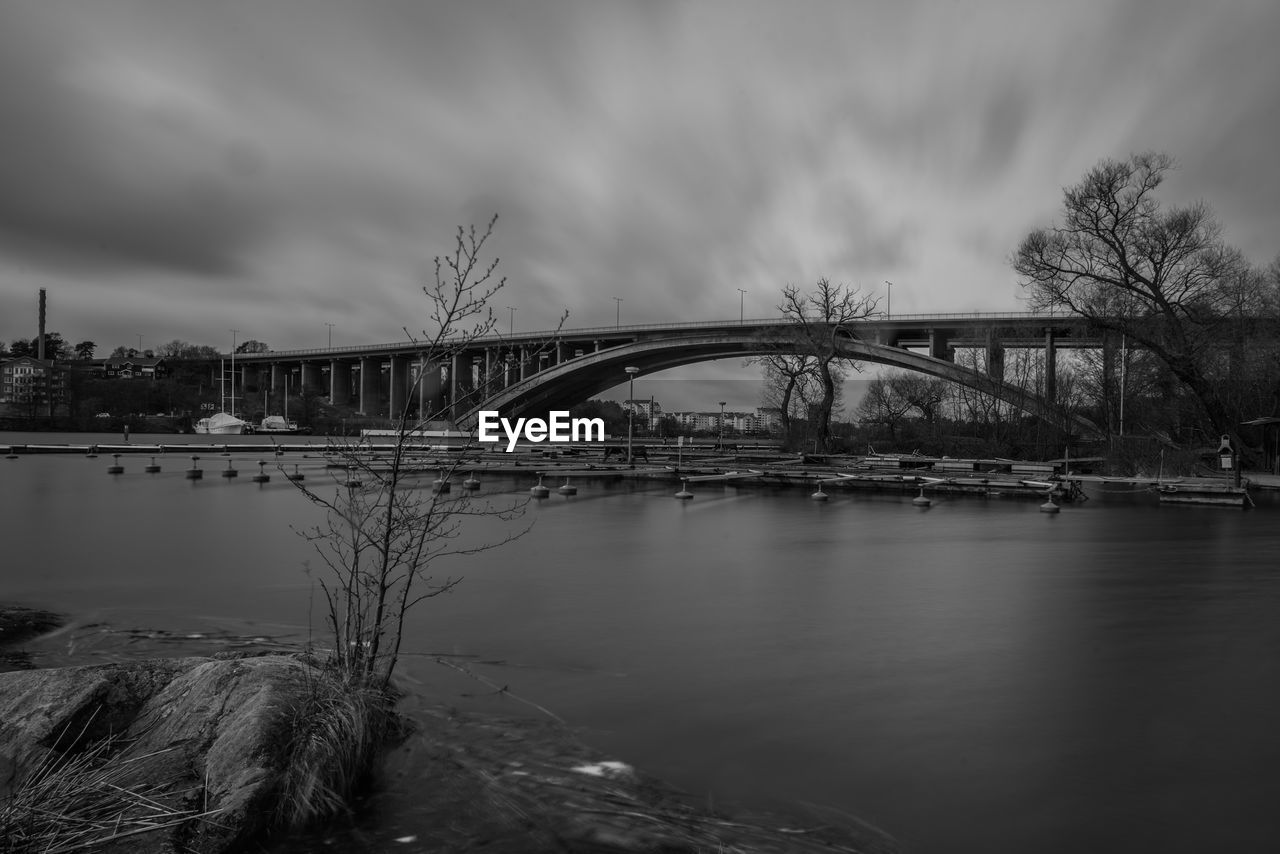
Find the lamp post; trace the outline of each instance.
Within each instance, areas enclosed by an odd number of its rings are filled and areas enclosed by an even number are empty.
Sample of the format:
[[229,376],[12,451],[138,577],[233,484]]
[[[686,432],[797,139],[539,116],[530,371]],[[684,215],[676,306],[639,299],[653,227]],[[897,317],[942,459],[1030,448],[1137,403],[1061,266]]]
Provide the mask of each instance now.
[[738,288],[740,295],[740,324],[744,323],[744,307],[745,289]]
[[513,335],[514,329],[514,315],[517,308],[510,306],[506,306],[510,313],[509,318],[509,335]]
[[332,331],[334,324],[330,322],[325,322],[326,327],[328,327],[328,348],[331,349],[332,347]]
[[616,308],[615,327],[620,327],[620,305],[624,298],[617,297],[613,297],[616,303]]
[[634,377],[640,371],[639,367],[630,367],[623,368],[629,377],[628,422],[628,431],[627,460],[630,467],[634,469],[634,461],[632,452],[634,409]]
[[721,450],[723,450],[724,424],[724,410],[726,403],[725,401],[720,401],[719,404],[720,408],[719,431],[719,445]]
[[886,303],[886,311],[885,315],[886,319],[891,318],[891,300],[893,283],[885,279],[885,283],[888,287],[888,295]]

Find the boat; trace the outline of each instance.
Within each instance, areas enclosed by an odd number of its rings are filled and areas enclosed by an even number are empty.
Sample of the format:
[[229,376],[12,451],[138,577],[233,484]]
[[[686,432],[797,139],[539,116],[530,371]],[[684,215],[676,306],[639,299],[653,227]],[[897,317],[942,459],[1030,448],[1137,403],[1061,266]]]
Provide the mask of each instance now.
[[311,433],[310,428],[303,428],[293,421],[289,421],[285,416],[265,416],[260,423],[254,428],[254,432],[262,434],[302,434]]
[[212,416],[201,419],[195,423],[193,431],[197,434],[224,435],[239,435],[246,431],[247,422],[225,412],[219,412]]

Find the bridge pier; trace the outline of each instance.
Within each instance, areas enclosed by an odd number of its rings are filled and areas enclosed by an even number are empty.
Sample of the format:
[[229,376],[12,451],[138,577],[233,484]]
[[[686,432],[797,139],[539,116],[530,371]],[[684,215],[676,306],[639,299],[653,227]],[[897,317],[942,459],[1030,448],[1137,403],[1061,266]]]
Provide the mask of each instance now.
[[282,388],[284,383],[283,374],[283,368],[280,362],[273,362],[270,367],[270,390],[273,395],[278,389]]
[[359,410],[366,415],[376,415],[382,411],[381,390],[381,359],[374,357],[362,357],[359,362],[360,377],[359,386]]
[[351,363],[345,360],[334,359],[330,360],[330,374],[329,397],[330,403],[336,405],[344,405],[349,403],[351,395]]
[[392,356],[389,361],[388,402],[388,418],[397,419],[404,410],[407,402],[409,389],[409,358],[401,356]]
[[936,329],[929,329],[929,355],[934,358],[940,359],[946,361],[954,361],[954,353],[948,345],[948,339],[946,335],[943,331]]
[[416,379],[418,398],[418,417],[423,420],[440,418],[444,412],[443,392],[445,367],[435,362],[428,363],[424,357],[419,357]]
[[309,389],[314,390],[322,387],[320,377],[320,366],[313,362],[304,361],[300,363],[300,385],[299,392]]
[[986,355],[986,372],[988,376],[1003,381],[1005,369],[1005,351],[996,338],[994,332],[988,332],[985,351]]
[[1056,334],[1054,328],[1046,328],[1044,342],[1044,399],[1051,406],[1056,405]]

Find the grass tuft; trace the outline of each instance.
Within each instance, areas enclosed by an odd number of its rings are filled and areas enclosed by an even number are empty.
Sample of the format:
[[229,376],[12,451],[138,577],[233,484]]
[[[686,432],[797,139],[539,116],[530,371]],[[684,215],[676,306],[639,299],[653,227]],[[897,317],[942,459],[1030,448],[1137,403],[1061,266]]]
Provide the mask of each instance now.
[[349,812],[352,797],[369,777],[377,754],[393,725],[395,718],[390,698],[382,691],[357,681],[344,681],[332,678],[318,678],[312,684],[312,689],[294,710],[292,728],[284,759],[285,776],[276,816],[277,825],[287,829],[298,829]]

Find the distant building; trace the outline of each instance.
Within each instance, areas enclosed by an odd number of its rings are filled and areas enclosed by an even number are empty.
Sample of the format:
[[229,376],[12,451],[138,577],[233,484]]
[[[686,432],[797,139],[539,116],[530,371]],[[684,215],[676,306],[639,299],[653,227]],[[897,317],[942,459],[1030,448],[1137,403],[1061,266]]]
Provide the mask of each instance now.
[[117,379],[162,379],[170,372],[164,357],[122,356],[104,360],[93,372],[102,378]]
[[10,414],[21,415],[47,414],[51,404],[62,403],[65,398],[65,371],[55,362],[24,355],[7,359],[0,360],[0,405],[11,410]]

